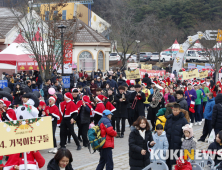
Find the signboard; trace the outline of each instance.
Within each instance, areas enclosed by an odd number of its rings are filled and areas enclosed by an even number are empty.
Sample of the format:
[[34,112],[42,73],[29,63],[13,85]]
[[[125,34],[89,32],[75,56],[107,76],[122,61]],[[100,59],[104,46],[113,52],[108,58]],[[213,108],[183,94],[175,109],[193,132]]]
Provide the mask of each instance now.
[[148,76],[151,78],[154,78],[156,76],[161,76],[161,77],[165,75],[166,74],[166,70],[150,70],[140,69],[140,75],[142,79],[146,72],[147,74],[148,72]]
[[[205,63],[205,68],[208,69],[212,69],[211,64],[207,63]],[[213,66],[214,68],[214,63]]]
[[8,83],[7,80],[0,80],[0,88],[4,89],[2,88],[7,87],[8,87]]
[[48,117],[36,118],[33,119],[17,120],[6,122],[1,122],[0,125],[0,132],[1,136],[5,136],[4,137],[0,139],[0,156],[18,153],[27,152],[37,150],[42,150],[46,149],[53,148],[52,122],[51,118],[49,115]]
[[70,88],[70,76],[62,76],[63,84],[63,88]]
[[183,80],[191,79],[196,78],[200,75],[199,74],[198,69],[195,69],[195,70],[187,72],[185,70],[183,73]]
[[199,77],[200,79],[208,77],[208,71],[206,70],[207,71],[201,72],[199,73]]
[[125,70],[126,78],[129,80],[136,79],[140,79],[140,71],[141,70],[137,69],[133,71],[129,71]]
[[219,81],[220,81],[222,77],[222,73],[219,73]]
[[143,64],[141,64],[141,69],[153,70],[152,69],[152,64],[147,65]]
[[38,63],[35,61],[26,62],[24,61],[25,62],[20,61],[22,62],[17,62],[17,70],[20,71],[24,71],[27,70],[25,71],[30,70],[39,70]]
[[128,63],[127,66],[127,68],[133,69],[137,69],[139,66],[139,64],[137,63]]
[[188,63],[188,69],[192,69],[196,68],[196,64],[190,63]]
[[201,69],[205,68],[205,66],[199,65],[197,65],[197,69],[199,70],[203,70]]

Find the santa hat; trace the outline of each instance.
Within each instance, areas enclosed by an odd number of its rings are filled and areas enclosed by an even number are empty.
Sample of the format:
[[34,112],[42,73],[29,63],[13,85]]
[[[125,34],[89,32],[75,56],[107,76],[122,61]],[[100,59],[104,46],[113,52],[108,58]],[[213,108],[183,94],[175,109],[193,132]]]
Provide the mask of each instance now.
[[8,108],[11,104],[11,102],[9,101],[4,101],[4,106],[6,106]]
[[56,103],[57,98],[54,96],[50,96],[49,99],[53,99]]
[[98,95],[96,98],[97,100],[101,102],[103,99],[103,98],[107,99],[108,98],[102,95]]
[[201,84],[202,84],[206,81],[203,80],[201,80]]
[[71,92],[73,93],[74,92],[78,92],[80,91],[76,88],[72,88]]
[[130,84],[133,85],[135,85],[135,80],[130,80]]
[[216,85],[221,85],[221,82],[219,81],[217,81]]
[[183,131],[184,133],[184,131],[188,131],[190,133],[189,138],[193,137],[193,130],[191,125],[187,124],[186,125],[182,127]]
[[88,96],[84,95],[86,96],[83,96],[82,100],[84,101],[82,102],[89,103],[90,105],[91,102]]
[[66,98],[72,100],[73,100],[72,94],[69,92],[68,92],[64,94],[64,98]]
[[39,105],[43,107],[44,106],[47,104],[43,101],[41,101],[40,100]]

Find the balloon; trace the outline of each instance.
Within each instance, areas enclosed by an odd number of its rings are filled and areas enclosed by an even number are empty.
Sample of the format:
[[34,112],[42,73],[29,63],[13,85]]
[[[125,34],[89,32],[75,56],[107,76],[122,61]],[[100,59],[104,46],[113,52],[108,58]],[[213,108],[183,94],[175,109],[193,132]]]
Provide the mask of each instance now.
[[49,87],[48,92],[50,95],[54,95],[55,93],[55,89],[54,88],[50,88]]
[[183,67],[182,70],[182,71],[186,71]]
[[175,76],[175,75],[171,73],[170,78],[174,78]]

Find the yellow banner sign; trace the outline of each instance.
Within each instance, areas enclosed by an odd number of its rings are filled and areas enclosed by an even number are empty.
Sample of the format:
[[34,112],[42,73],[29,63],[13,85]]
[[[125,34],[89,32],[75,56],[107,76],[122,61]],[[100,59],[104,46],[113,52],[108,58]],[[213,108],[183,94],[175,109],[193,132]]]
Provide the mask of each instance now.
[[152,64],[147,65],[143,64],[141,64],[141,69],[153,70],[152,69]]
[[206,69],[206,71],[199,73],[199,77],[200,79],[208,77],[208,71]]
[[53,148],[53,144],[52,127],[51,117],[49,116],[50,117],[46,117],[30,119],[18,120],[6,122],[1,122],[0,125],[0,132],[1,136],[0,141],[0,156],[31,151],[40,150],[51,148]]
[[191,79],[199,77],[198,69],[195,69],[195,70],[187,72],[184,71],[183,74],[183,78],[184,80]]
[[130,80],[135,79],[140,79],[140,73],[139,69],[137,69],[133,71],[126,71],[128,70],[125,71],[126,77],[126,78]]

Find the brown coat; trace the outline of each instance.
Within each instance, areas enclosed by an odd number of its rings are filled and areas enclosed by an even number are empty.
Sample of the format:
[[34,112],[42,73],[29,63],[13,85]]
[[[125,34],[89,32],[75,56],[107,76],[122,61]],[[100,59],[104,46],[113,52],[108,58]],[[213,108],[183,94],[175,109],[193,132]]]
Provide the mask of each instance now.
[[[176,105],[176,102],[174,102],[166,104],[166,109],[165,116],[167,116],[171,114],[172,114],[172,108],[175,103]],[[190,122],[189,112],[183,109],[181,109],[181,111],[184,115],[184,116],[186,119],[189,124]]]

